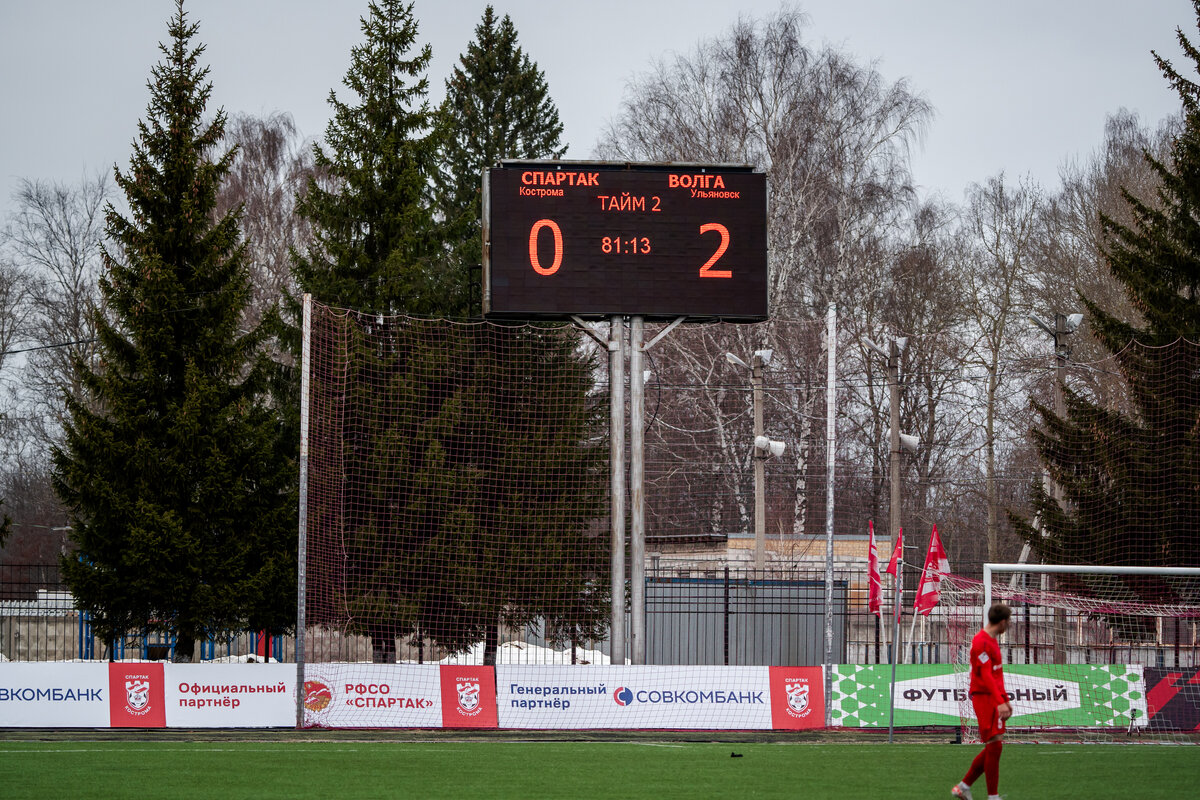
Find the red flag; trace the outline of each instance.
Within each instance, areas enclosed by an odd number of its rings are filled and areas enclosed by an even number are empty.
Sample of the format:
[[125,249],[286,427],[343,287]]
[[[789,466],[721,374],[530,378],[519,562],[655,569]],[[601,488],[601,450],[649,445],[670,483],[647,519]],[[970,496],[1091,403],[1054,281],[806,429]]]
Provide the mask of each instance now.
[[897,576],[898,561],[902,560],[903,540],[903,531],[901,526],[898,532],[894,549],[889,563],[885,571],[895,577]]
[[873,529],[873,521],[869,521],[869,549],[868,553],[869,591],[869,612],[881,618],[882,592],[882,586],[877,549]]
[[940,585],[943,578],[950,570],[947,557],[939,537],[936,526],[934,524],[926,558],[917,592],[914,609],[927,617],[940,600]]

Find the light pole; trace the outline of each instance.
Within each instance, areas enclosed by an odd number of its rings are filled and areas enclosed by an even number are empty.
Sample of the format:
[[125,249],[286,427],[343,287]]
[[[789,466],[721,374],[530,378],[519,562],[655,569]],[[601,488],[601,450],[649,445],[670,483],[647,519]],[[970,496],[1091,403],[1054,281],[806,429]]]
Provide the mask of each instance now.
[[[1036,326],[1051,336],[1054,342],[1055,358],[1054,407],[1056,417],[1063,420],[1066,416],[1064,391],[1066,374],[1066,367],[1070,354],[1070,348],[1066,338],[1078,329],[1084,316],[1080,313],[1065,314],[1055,311],[1053,327],[1035,315],[1029,315],[1029,320]],[[1053,637],[1053,655],[1054,663],[1063,663],[1061,659],[1065,656],[1062,628],[1065,623],[1061,610],[1056,610]],[[1060,483],[1051,479],[1052,495],[1062,511],[1067,512],[1067,507],[1065,493]],[[1043,583],[1049,576],[1043,575]]]
[[[901,449],[915,452],[919,443],[917,437],[900,433],[900,390],[899,375],[900,357],[909,342],[905,336],[891,341],[886,351],[868,339],[863,339],[868,347],[877,354],[886,359],[889,394],[889,531],[894,543],[901,530]],[[903,596],[904,555],[902,548],[898,559],[895,577],[891,658],[892,676],[892,697],[889,710],[889,743],[893,741],[896,675],[900,646],[900,608]]]
[[764,433],[763,410],[763,393],[765,365],[770,362],[774,351],[770,349],[755,350],[751,366],[732,353],[726,353],[726,359],[732,364],[740,366],[750,371],[752,378],[754,486],[755,490],[755,510],[754,515],[755,537],[755,569],[760,572],[765,569],[765,461],[771,455],[781,457],[785,449],[784,442],[769,439]]

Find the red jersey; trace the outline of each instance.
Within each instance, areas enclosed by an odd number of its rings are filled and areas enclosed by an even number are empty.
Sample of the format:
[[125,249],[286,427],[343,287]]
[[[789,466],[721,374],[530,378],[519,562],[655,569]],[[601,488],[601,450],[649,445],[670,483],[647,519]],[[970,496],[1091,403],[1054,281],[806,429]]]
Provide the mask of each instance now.
[[970,651],[970,679],[969,690],[972,695],[983,694],[991,696],[998,705],[1008,702],[1004,682],[1001,661],[1001,654],[997,640],[984,630],[980,630],[973,639]]

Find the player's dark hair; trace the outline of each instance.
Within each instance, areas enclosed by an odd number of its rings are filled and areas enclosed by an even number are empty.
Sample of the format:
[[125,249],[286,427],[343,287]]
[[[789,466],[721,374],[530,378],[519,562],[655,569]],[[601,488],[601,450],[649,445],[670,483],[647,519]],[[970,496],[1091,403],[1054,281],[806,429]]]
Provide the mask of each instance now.
[[989,624],[997,624],[1004,620],[1009,620],[1011,617],[1011,608],[1005,604],[1000,603],[992,605],[988,612],[988,620]]

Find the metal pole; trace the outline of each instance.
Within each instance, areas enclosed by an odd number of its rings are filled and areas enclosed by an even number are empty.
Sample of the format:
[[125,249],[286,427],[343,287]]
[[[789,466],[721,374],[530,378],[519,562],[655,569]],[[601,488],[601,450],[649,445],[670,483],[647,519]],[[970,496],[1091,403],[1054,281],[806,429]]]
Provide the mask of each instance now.
[[312,313],[312,295],[305,293],[302,302],[302,341],[300,395],[299,499],[298,519],[297,584],[296,658],[297,679],[296,686],[296,723],[298,730],[304,726],[304,716],[306,641],[306,553],[308,502],[309,417]]
[[646,664],[645,567],[644,451],[644,387],[643,354],[644,322],[641,316],[633,316],[631,320],[630,337],[630,450],[631,538],[630,542],[631,620],[631,660],[633,664]]
[[[761,574],[765,569],[765,462],[768,455],[767,451],[755,446],[753,451],[755,504],[755,569]],[[757,352],[752,357],[752,384],[753,430],[754,441],[757,443],[764,434],[763,407],[764,368],[762,356]]]
[[[889,344],[887,367],[887,378],[889,393],[889,525],[893,549],[902,534],[900,483],[900,417],[899,362],[900,350],[897,342],[894,338]],[[901,645],[900,632],[900,613],[904,590],[903,575],[903,551],[901,547],[894,584],[894,618],[891,653],[892,671],[889,717],[889,743],[894,742],[894,719],[896,675]]]
[[729,568],[726,564],[724,568],[724,586],[723,609],[723,665],[729,666],[729,648],[730,598],[729,575]]
[[[894,621],[891,654],[891,681],[889,695],[889,743],[894,742],[894,727],[895,693],[900,642],[902,590],[903,582],[902,578],[904,563],[903,550],[901,546],[897,563],[897,571],[894,583]],[[896,534],[902,536],[902,529]]]
[[[831,303],[827,308],[826,332],[827,366],[826,409],[826,446],[827,450],[826,467],[826,516],[825,523],[826,545],[825,584],[825,634],[824,679],[825,697],[831,697],[833,654],[833,603],[834,597],[833,582],[834,546],[834,489],[836,454],[836,305]],[[826,702],[826,726],[830,724],[832,716],[831,704]]]
[[986,627],[988,612],[992,604],[992,576],[993,564],[985,563],[983,567],[983,602],[981,612],[981,625]]
[[[889,498],[889,530],[894,548],[897,535],[902,526],[901,513],[901,460],[899,363],[900,353],[898,344],[894,339],[890,342],[887,366],[887,377],[889,392]],[[903,592],[903,584],[897,575],[898,590],[897,603]]]
[[[1064,392],[1068,348],[1066,343],[1067,329],[1067,318],[1065,314],[1056,312],[1054,316],[1055,326],[1054,339],[1056,360],[1054,390],[1055,414],[1058,419],[1065,419],[1066,415]],[[1052,633],[1052,649],[1053,663],[1059,664],[1065,663],[1064,629],[1066,624],[1064,610],[1057,607],[1054,612],[1054,621]],[[1059,482],[1054,481],[1054,497],[1061,510],[1066,512],[1067,506],[1064,490]]]
[[610,432],[611,598],[610,635],[610,664],[625,664],[625,477],[624,452],[625,448],[624,369],[624,335],[622,317],[614,316],[611,320],[609,347]]

